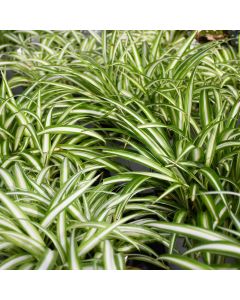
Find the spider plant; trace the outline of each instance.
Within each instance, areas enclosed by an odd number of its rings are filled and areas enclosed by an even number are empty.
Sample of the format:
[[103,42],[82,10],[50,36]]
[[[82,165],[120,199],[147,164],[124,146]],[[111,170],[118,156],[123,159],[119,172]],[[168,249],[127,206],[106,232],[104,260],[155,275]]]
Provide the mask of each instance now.
[[[1,46],[0,135],[0,269],[130,269],[133,261],[142,261],[161,269],[171,269],[177,266],[183,269],[238,269],[240,254],[240,201],[239,82],[239,61],[236,51],[224,41],[199,44],[195,42],[196,31],[189,35],[181,31],[112,31],[99,33],[91,32],[85,37],[80,31],[11,31],[2,33],[4,42]],[[164,252],[158,251],[157,245],[162,245]]]

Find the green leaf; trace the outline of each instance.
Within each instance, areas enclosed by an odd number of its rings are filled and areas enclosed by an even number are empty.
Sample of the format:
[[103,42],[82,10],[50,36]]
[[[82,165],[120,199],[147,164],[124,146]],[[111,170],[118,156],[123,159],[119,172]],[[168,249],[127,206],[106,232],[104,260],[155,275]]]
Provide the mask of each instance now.
[[160,259],[167,262],[178,266],[182,268],[182,269],[191,270],[209,270],[213,269],[211,267],[191,258],[178,255],[168,254],[170,255],[162,255],[158,258]]
[[36,265],[36,270],[51,270],[55,263],[57,256],[56,257],[56,252],[49,249],[47,249],[45,253],[42,256],[37,266]]
[[195,248],[190,249],[183,254],[186,255],[197,252],[203,252],[207,251],[211,253],[225,255],[223,256],[227,256],[239,258],[240,256],[240,246],[237,244],[232,243],[228,242],[217,242],[213,243],[209,243],[194,247]]
[[234,241],[234,239],[216,232],[198,227],[193,226],[189,225],[173,223],[161,222],[152,222],[146,224],[147,226],[155,228],[161,231],[178,234],[182,236],[190,237],[194,239],[205,241]]

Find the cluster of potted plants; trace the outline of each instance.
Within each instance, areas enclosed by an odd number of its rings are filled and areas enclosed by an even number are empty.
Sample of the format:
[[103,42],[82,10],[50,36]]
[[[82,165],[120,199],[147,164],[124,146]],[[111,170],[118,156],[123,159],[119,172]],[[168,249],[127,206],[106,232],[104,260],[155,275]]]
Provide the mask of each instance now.
[[0,269],[121,269],[146,268],[169,269],[175,268],[190,269],[238,269],[240,254],[240,190],[239,69],[239,58],[236,50],[224,40],[218,39],[202,44],[196,41],[196,31],[189,35],[181,31],[115,31],[91,32],[87,36],[80,31],[11,31],[1,33],[0,58],[1,77],[0,98]]

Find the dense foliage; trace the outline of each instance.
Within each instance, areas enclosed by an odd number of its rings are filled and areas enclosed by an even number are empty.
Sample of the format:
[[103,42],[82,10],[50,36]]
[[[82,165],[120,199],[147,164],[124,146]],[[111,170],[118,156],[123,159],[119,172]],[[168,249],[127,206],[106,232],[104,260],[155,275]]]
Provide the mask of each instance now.
[[85,35],[79,31],[28,31],[1,32],[0,59],[1,76],[0,99],[0,269],[129,269],[138,266],[137,262],[142,261],[155,268],[168,269],[178,267],[185,269],[238,269],[240,256],[240,158],[239,99],[240,67],[238,53],[223,41],[215,41],[203,44],[196,43],[194,31],[189,34],[178,31],[91,32]]

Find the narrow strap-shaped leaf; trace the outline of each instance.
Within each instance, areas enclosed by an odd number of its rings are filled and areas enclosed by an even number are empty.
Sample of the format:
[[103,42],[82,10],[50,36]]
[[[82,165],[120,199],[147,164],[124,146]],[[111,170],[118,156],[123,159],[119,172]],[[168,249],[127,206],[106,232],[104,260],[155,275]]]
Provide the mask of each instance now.
[[193,33],[191,35],[185,42],[182,46],[177,52],[176,57],[171,63],[168,67],[168,70],[173,69],[189,47],[193,41],[196,35],[197,31],[193,31]]
[[77,244],[75,238],[75,228],[71,233],[70,241],[69,252],[69,269],[72,270],[80,270],[80,264],[79,259],[77,253]]
[[18,206],[18,205],[13,202],[6,194],[1,191],[0,192],[0,199],[2,203],[6,206],[11,214],[25,231],[34,239],[43,245],[44,245],[44,242],[42,238],[35,227],[32,225],[29,219]]
[[98,139],[104,142],[106,141],[102,138],[102,136],[95,132],[88,129],[83,128],[77,125],[73,126],[67,125],[69,126],[52,126],[45,128],[46,129],[38,133],[38,135],[47,134],[81,134],[86,135],[97,138]]
[[[57,221],[57,231],[58,237],[63,248],[66,252],[67,246],[66,225],[66,213],[67,212],[63,211],[59,214]],[[70,170],[68,158],[64,158],[64,159],[61,165],[60,174],[60,187],[62,188],[65,183],[68,179]]]
[[198,240],[209,241],[233,241],[235,240],[231,238],[222,234],[209,230],[194,226],[182,224],[173,223],[161,222],[150,222],[152,223],[147,223],[146,225],[166,232],[179,234],[180,235],[187,236]]
[[185,96],[184,103],[184,111],[186,112],[187,120],[185,122],[185,131],[187,135],[188,131],[190,123],[190,119],[192,107],[193,93],[194,83],[193,85],[194,76],[195,78],[196,68],[192,73],[188,84]]
[[21,264],[28,263],[26,262],[30,262],[34,259],[33,258],[31,255],[25,254],[18,254],[16,255],[10,257],[10,258],[3,260],[3,261],[0,265],[0,270],[10,270],[15,269]]
[[135,215],[133,215],[123,218],[116,222],[111,224],[105,228],[106,229],[101,230],[95,234],[89,239],[86,241],[83,240],[78,249],[78,256],[81,256],[87,253],[92,249],[105,237],[113,231],[117,227],[133,217]]
[[57,257],[56,252],[57,251],[53,251],[49,249],[47,249],[45,253],[42,256],[38,264],[35,269],[38,270],[51,270],[54,266]]
[[[201,169],[200,172],[205,175],[210,182],[213,187],[218,191],[221,192],[223,189],[222,185],[219,178],[218,177],[216,173],[213,169],[206,167],[205,167]],[[229,209],[229,206],[225,197],[224,194],[220,193],[222,199],[225,206]]]
[[[174,217],[174,220],[172,220],[176,223],[180,223],[184,222],[185,219],[187,215],[187,212],[185,210],[182,210],[178,211]],[[169,254],[172,254],[173,253],[174,245],[177,237],[178,236],[174,233],[171,239],[170,244],[169,250]]]
[[15,163],[14,168],[14,173],[16,180],[16,186],[22,190],[29,190],[28,185],[25,173],[24,173],[22,168],[20,164],[19,163]]
[[233,257],[240,258],[240,248],[239,244],[236,244],[228,242],[216,242],[212,243],[209,243],[197,246],[185,252],[184,255],[186,255],[197,252],[203,252],[207,251],[212,253],[221,254],[221,255]]
[[66,262],[66,253],[61,245],[54,232],[50,230],[43,228],[42,226],[35,222],[32,223],[49,238],[53,244],[55,248],[58,252],[59,255],[61,259],[63,264]]
[[111,242],[109,240],[105,240],[104,242],[103,259],[104,266],[106,270],[116,270],[117,268],[115,261],[113,248]]
[[145,157],[141,156],[129,151],[122,150],[118,150],[116,149],[112,150],[108,149],[110,150],[102,150],[107,153],[108,153],[125,158],[131,160],[135,161],[146,166],[151,168],[167,176],[169,176],[168,180],[171,181],[175,182],[177,181],[174,177],[171,171],[164,167],[163,167],[158,163]]
[[0,237],[1,235],[5,240],[10,242],[18,247],[23,249],[33,255],[34,257],[39,258],[46,249],[44,246],[35,240],[21,233],[9,231],[2,231],[1,229],[0,233]]
[[84,184],[81,188],[76,191],[69,196],[62,200],[62,202],[57,205],[49,212],[41,223],[41,226],[45,228],[46,228],[53,222],[56,217],[60,213],[67,207],[71,204],[79,197],[96,181],[99,176],[96,176],[94,179],[90,180]]
[[178,255],[174,255],[172,254],[170,255],[163,255],[159,256],[159,259],[178,266],[184,269],[191,270],[209,270],[213,269],[209,266],[191,258]]
[[208,44],[210,45],[202,46],[202,49],[191,55],[178,65],[174,73],[174,79],[179,80],[183,79],[189,71],[193,68],[206,56],[208,51],[216,46],[215,45],[214,43],[213,43]]
[[5,184],[10,191],[14,191],[16,188],[16,186],[12,176],[11,175],[6,169],[0,167],[0,177],[4,180]]
[[151,53],[153,61],[155,60],[157,56],[157,52],[158,52],[160,47],[161,39],[163,35],[163,31],[161,29],[159,32],[158,31],[155,39],[152,45]]
[[200,192],[200,195],[201,199],[208,210],[209,212],[215,220],[216,224],[215,225],[219,222],[219,217],[217,209],[213,200],[211,196],[212,195],[208,195],[203,192]]
[[200,116],[203,129],[204,128],[210,123],[212,119],[211,114],[211,110],[210,101],[208,96],[208,92],[207,89],[203,89],[201,92],[199,102]]

